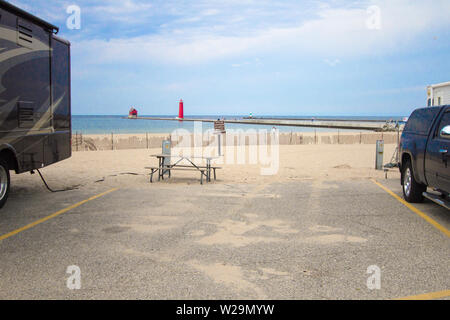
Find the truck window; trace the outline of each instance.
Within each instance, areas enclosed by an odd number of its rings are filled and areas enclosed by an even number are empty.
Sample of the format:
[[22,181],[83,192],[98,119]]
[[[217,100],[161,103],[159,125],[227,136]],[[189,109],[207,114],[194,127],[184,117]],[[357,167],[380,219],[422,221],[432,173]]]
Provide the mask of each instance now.
[[443,128],[450,125],[450,111],[446,111],[448,112],[445,112],[442,118],[438,128],[437,135],[439,136],[440,133]]
[[433,123],[433,119],[435,118],[438,113],[440,109],[432,107],[430,108],[418,109],[412,113],[405,127],[404,132],[410,132],[427,135]]

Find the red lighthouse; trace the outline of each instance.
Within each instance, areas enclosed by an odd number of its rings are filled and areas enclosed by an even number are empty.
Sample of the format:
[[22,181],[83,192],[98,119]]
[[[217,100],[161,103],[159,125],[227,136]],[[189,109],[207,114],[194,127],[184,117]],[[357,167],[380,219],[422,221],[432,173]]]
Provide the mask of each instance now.
[[179,113],[178,117],[179,119],[183,119],[184,117],[184,104],[182,99],[180,99],[179,104]]

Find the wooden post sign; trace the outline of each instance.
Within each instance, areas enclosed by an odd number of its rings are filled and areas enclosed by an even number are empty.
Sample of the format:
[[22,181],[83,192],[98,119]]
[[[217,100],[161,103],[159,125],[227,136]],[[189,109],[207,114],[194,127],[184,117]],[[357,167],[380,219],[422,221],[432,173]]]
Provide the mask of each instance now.
[[214,122],[215,135],[216,134],[217,134],[218,152],[218,156],[222,156],[221,147],[221,135],[226,133],[225,128],[225,122],[222,120],[218,120]]
[[222,120],[218,120],[214,122],[214,128],[216,132],[224,133],[226,132],[225,129],[225,122]]

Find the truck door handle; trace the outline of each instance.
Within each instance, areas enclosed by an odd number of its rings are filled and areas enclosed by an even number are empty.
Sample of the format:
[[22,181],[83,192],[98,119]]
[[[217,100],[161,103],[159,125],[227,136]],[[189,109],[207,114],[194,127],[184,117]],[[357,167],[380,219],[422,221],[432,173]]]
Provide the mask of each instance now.
[[442,160],[445,166],[446,169],[448,165],[448,159],[449,157],[448,150],[443,148],[439,150],[439,151],[442,156]]

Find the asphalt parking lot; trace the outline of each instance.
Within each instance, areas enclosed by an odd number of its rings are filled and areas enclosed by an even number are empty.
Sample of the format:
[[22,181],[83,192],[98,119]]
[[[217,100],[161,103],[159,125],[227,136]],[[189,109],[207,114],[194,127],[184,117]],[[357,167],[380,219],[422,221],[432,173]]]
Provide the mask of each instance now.
[[[429,222],[368,179],[341,181],[309,180],[261,185],[216,183],[201,186],[197,185],[154,183],[145,188],[88,188],[60,193],[38,192],[12,192],[5,208],[0,211],[0,299],[390,299],[428,294],[430,298],[448,299],[450,295],[449,261],[450,241],[448,233],[450,226],[450,212],[429,202],[413,206],[429,218]],[[76,266],[80,269],[81,288],[72,290],[67,287],[68,266]],[[380,268],[380,288],[371,290],[367,286],[369,265]],[[382,186],[401,196],[401,189],[397,179],[379,180]],[[26,190],[26,186],[15,186],[20,191]]]

